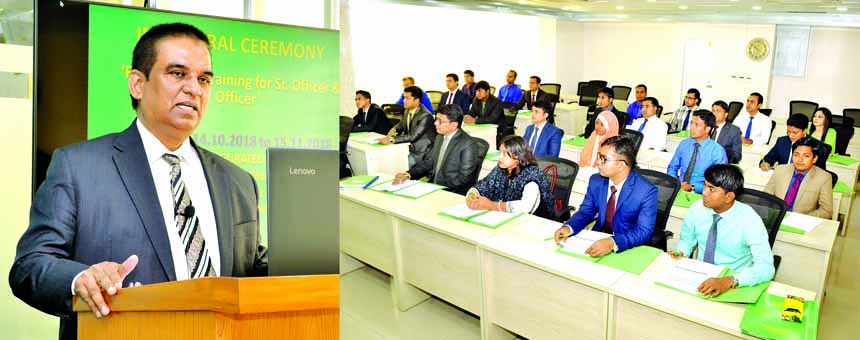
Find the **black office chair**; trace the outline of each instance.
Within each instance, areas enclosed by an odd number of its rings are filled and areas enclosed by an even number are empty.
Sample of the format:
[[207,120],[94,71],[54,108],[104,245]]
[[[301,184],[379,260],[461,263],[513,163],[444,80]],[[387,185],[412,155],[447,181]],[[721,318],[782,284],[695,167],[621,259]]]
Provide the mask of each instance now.
[[847,147],[854,134],[854,121],[851,117],[839,116],[833,116],[833,128],[836,132],[835,151],[836,154],[847,156]]
[[628,137],[634,142],[635,146],[635,152],[637,155],[643,139],[644,135],[640,132],[636,130],[626,129],[622,129],[619,133],[619,135]]
[[769,117],[770,117],[771,113],[772,113],[772,109],[759,109],[759,113],[760,112],[765,115]]
[[575,208],[568,205],[573,186],[579,169],[578,163],[567,159],[556,157],[537,157],[538,165],[543,170],[555,199],[554,207],[555,213],[553,220],[563,223],[570,219],[571,215]]
[[617,86],[617,85],[611,87],[614,92],[614,99],[616,100],[620,100],[627,101],[632,90],[633,89],[627,86]]
[[[518,115],[518,111],[515,110],[509,111],[506,110],[504,114],[507,126],[503,130],[500,135],[497,136],[497,149],[500,144],[502,138],[515,134],[516,132],[515,124],[517,115]],[[525,131],[522,132],[524,135]]]
[[741,102],[735,101],[733,101],[729,103],[729,110],[727,116],[727,121],[732,122],[737,116],[743,108],[744,104]]
[[799,113],[806,115],[811,122],[814,112],[819,108],[819,104],[809,101],[794,100],[790,102],[790,109],[789,116],[794,114]]
[[384,104],[380,107],[386,115],[390,122],[392,126],[396,126],[403,118],[405,111],[405,106],[398,104]]
[[340,136],[339,149],[340,163],[339,170],[340,178],[351,177],[353,174],[348,158],[347,147],[350,134],[353,124],[353,118],[341,115],[339,120],[340,126],[339,134]]
[[[478,159],[483,160],[488,152],[489,148],[489,143],[485,140],[481,138],[477,137],[471,137],[476,144],[478,153]],[[479,180],[481,169],[482,171],[482,162],[477,162],[477,166],[469,176],[470,183],[472,183],[472,187]]]
[[819,142],[820,147],[819,152],[818,159],[815,165],[825,170],[827,169],[826,164],[829,157],[832,151],[832,147],[829,145],[822,142]]
[[[767,232],[769,243],[772,249],[781,224],[788,209],[787,203],[782,199],[773,195],[758,190],[743,188],[743,194],[735,199],[749,206],[760,216]],[[779,264],[781,260],[780,256],[774,255],[774,262],[775,270],[778,270]]]
[[[834,187],[834,189],[838,181],[838,174],[834,172],[829,170],[824,170],[831,174],[832,180],[832,187]],[[839,210],[838,207],[834,207],[834,210]],[[837,213],[838,215],[838,212]]]
[[442,98],[443,92],[441,91],[429,90],[425,92],[427,94],[432,106],[433,106],[434,111],[441,101],[441,96]]
[[549,94],[553,95],[556,100],[554,101],[558,102],[560,95],[561,84],[555,83],[543,83],[539,85],[540,89]]
[[599,92],[603,87],[590,83],[582,89],[579,98],[579,106],[590,106],[595,104],[598,96]]
[[590,84],[599,88],[600,89],[601,89],[607,86],[608,82],[604,80],[590,80],[589,83]]
[[860,109],[854,108],[846,108],[844,109],[843,110],[843,116],[852,118],[854,122],[854,127],[860,127]]
[[771,126],[769,137],[767,143],[769,145],[771,141],[773,134],[774,129],[775,131],[776,122],[772,120],[771,123],[772,128]]
[[666,226],[673,203],[680,189],[681,184],[677,179],[663,172],[653,170],[641,169],[637,169],[636,172],[647,179],[658,188],[658,208],[655,226],[649,245],[667,252],[667,240],[674,235],[671,231],[666,230]]
[[663,113],[663,107],[662,105],[658,105],[657,112],[656,114],[658,118],[661,117],[662,111]]
[[620,117],[616,117],[621,120],[618,121],[619,126],[619,130],[621,130],[625,128],[628,124],[630,120],[631,116],[629,113],[625,112],[620,112]]
[[580,96],[583,89],[589,85],[589,82],[578,82],[576,95],[579,96]]
[[491,95],[495,95],[496,89],[496,87],[492,86],[490,86],[490,93]]

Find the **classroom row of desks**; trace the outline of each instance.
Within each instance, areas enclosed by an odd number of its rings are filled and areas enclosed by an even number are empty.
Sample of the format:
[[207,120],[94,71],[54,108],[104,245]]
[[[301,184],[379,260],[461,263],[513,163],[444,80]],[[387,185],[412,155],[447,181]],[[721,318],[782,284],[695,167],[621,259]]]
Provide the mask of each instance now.
[[[638,275],[558,253],[551,237],[560,223],[529,215],[521,215],[495,229],[480,226],[437,214],[443,209],[464,202],[464,196],[438,191],[415,200],[369,190],[340,192],[340,237],[342,256],[342,272],[348,272],[366,264],[391,275],[392,297],[396,306],[404,311],[422,302],[432,295],[480,317],[483,339],[512,339],[514,334],[532,339],[703,339],[752,338],[740,331],[745,305],[711,301],[654,284],[655,280],[673,261],[663,252]],[[816,300],[817,293],[782,282],[777,278],[768,289],[768,293],[783,296],[790,294]]]

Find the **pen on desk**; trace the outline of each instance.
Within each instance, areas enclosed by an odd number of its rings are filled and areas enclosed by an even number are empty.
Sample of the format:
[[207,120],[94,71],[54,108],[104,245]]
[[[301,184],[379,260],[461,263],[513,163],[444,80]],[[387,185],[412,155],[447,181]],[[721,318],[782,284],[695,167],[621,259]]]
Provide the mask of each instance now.
[[[568,233],[565,233],[560,235],[560,238],[566,238],[570,236],[572,234]],[[544,239],[544,241],[554,240],[555,236],[551,236],[551,237]]]

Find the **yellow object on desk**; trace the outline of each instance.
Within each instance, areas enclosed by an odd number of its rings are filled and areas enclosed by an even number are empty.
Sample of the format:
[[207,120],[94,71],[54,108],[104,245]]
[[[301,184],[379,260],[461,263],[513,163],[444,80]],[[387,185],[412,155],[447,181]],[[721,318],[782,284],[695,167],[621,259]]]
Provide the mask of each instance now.
[[781,317],[783,320],[796,322],[798,323],[802,322],[802,319],[804,307],[804,298],[790,295],[787,295],[784,301],[783,306],[783,310],[781,314]]

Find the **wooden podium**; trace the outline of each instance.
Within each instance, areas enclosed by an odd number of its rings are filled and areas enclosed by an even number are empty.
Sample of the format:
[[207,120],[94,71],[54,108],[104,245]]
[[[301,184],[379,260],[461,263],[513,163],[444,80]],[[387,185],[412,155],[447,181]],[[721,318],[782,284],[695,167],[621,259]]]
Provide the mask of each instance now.
[[171,282],[124,289],[108,300],[111,311],[107,318],[97,319],[83,300],[75,298],[74,309],[78,317],[78,339],[160,339],[339,339],[339,275],[316,275],[312,276],[240,278],[217,277]]

